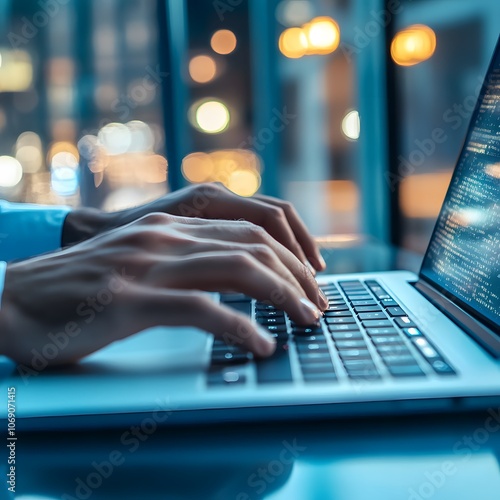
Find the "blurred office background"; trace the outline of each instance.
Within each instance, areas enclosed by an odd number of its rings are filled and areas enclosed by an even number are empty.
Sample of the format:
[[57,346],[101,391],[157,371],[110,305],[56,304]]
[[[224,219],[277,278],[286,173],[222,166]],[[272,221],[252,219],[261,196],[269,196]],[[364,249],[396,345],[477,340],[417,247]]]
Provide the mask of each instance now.
[[347,241],[363,233],[420,252],[425,249],[457,158],[480,83],[499,34],[500,3],[495,0],[0,0],[0,197],[13,201],[95,206],[112,211],[144,202],[190,183],[218,180],[235,192],[247,197],[258,191],[292,200],[314,234],[334,234]]

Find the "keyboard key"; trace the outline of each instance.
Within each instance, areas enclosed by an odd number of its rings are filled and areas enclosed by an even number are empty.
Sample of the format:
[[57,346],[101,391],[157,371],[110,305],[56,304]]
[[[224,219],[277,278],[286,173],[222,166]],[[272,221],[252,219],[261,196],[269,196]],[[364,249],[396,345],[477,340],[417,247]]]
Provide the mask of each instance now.
[[436,359],[441,357],[436,350],[429,343],[424,337],[413,337],[413,342],[417,347],[423,356],[428,359]]
[[228,352],[220,351],[213,351],[212,356],[212,364],[239,364],[249,362],[252,358],[251,353],[239,352],[234,352],[226,351]]
[[328,325],[335,324],[355,324],[356,322],[353,316],[349,317],[327,317],[326,316],[325,321]]
[[286,325],[268,325],[266,326],[267,330],[271,333],[283,333],[287,334],[287,329]]
[[326,338],[321,333],[321,335],[299,336],[294,337],[294,339],[297,344],[302,343],[324,343],[326,346]]
[[353,359],[351,360],[347,359],[342,361],[346,371],[357,371],[372,370],[376,370],[376,366],[371,359]]
[[312,372],[308,373],[304,373],[303,375],[305,383],[321,383],[336,382],[337,378],[334,372],[324,373],[319,373]]
[[339,341],[348,340],[363,340],[363,336],[359,330],[355,331],[349,331],[345,332],[341,331],[336,331],[332,332],[332,337],[335,341],[335,342]]
[[372,306],[362,306],[354,307],[354,311],[359,314],[360,313],[378,312],[382,311],[382,308],[380,306],[376,305]]
[[343,359],[341,360],[363,359],[372,359],[370,354],[368,350],[366,349],[350,349],[346,350],[339,350],[339,356]]
[[390,307],[386,309],[386,310],[389,315],[393,317],[404,316],[406,315],[406,312],[400,307]]
[[335,341],[335,346],[336,344],[337,349],[357,349],[362,348],[366,349],[367,346],[365,340],[361,339],[362,340],[343,340]]
[[207,377],[207,381],[208,385],[240,385],[246,383],[246,375],[242,373],[235,371],[229,371],[215,370],[217,371],[210,372]]
[[395,377],[421,376],[424,376],[425,374],[417,364],[413,365],[392,365],[388,366],[389,373]]
[[350,310],[349,309],[347,305],[345,303],[341,305],[337,305],[329,306],[328,310],[323,313],[326,315],[331,312],[346,311]]
[[257,318],[257,320],[261,326],[270,326],[285,325],[285,318],[273,317],[269,318]]
[[371,300],[357,300],[352,302],[351,304],[353,307],[362,306],[375,306],[376,304],[376,303],[373,299]]
[[325,311],[324,315],[326,318],[337,317],[353,317],[353,315],[349,310],[335,311],[327,310],[329,311]]
[[240,293],[221,293],[220,296],[220,301],[225,304],[227,304],[231,302],[245,302],[250,303],[252,299],[248,296],[244,294]]
[[322,330],[320,326],[312,325],[314,326],[306,326],[302,327],[298,326],[294,326],[292,330],[292,334],[296,336],[302,336],[307,337],[313,335],[322,335]]
[[297,349],[299,353],[309,353],[313,352],[322,353],[329,353],[329,351],[328,347],[326,343],[324,344],[315,343],[305,344],[301,343],[297,344]]
[[399,307],[399,305],[396,301],[391,298],[379,298],[380,302],[385,308],[390,307]]
[[236,346],[223,343],[215,343],[215,341],[212,347],[212,352],[214,352],[221,353],[219,352],[228,353],[226,352],[235,353],[245,353],[241,349]]
[[318,363],[301,365],[302,374],[303,373],[335,373],[334,370],[333,364],[330,362],[321,362],[323,363]]
[[416,327],[416,326],[411,319],[406,316],[401,316],[403,317],[396,317],[394,320],[399,327],[401,328]]
[[238,311],[239,312],[248,316],[251,315],[251,305],[252,307],[251,301],[231,301],[233,302],[228,302],[224,304],[229,307]]
[[333,307],[334,306],[345,306],[347,305],[345,300],[340,298],[338,299],[329,300],[329,308]]
[[333,334],[334,332],[349,331],[359,331],[359,327],[356,323],[353,323],[349,324],[329,324],[328,326],[328,330]]
[[400,336],[396,335],[397,336],[372,336],[371,338],[372,342],[376,345],[398,344],[400,344],[405,345]]
[[381,377],[379,373],[376,369],[370,369],[372,370],[367,369],[367,370],[356,371],[352,370],[348,370],[347,373],[349,377],[350,378],[354,380],[369,380],[378,379]]
[[423,334],[418,329],[414,327],[409,327],[411,328],[404,328],[403,331],[409,338],[420,336]]
[[278,383],[289,382],[293,381],[289,357],[288,346],[284,346],[278,346],[274,354],[269,358],[259,360],[255,363],[258,383]]
[[382,358],[385,364],[390,365],[409,365],[416,364],[416,361],[413,355],[396,355],[390,354],[392,355],[383,355]]
[[360,287],[364,288],[364,285],[358,280],[343,280],[338,282],[338,285],[343,289],[350,287]]
[[304,352],[298,351],[299,363],[300,361],[301,365],[309,364],[326,363],[331,362],[331,357],[329,352],[311,352],[313,351]]
[[383,319],[387,319],[386,313],[382,312],[370,312],[368,313],[363,313],[359,314],[359,319],[362,320],[368,320]]
[[372,302],[374,300],[373,297],[365,295],[354,296],[350,295],[346,297],[348,298],[347,299],[352,305],[354,302],[367,301],[368,301]]
[[398,331],[394,328],[390,327],[389,328],[385,327],[383,328],[369,328],[366,330],[367,332],[370,336],[375,335],[396,335]]
[[256,311],[256,319],[263,318],[284,318],[285,316],[283,311],[275,310],[271,310],[267,311]]
[[407,355],[411,355],[411,352],[405,344],[396,344],[380,345],[380,344],[376,346],[377,350],[381,356],[392,355],[398,356]]
[[455,372],[451,366],[443,360],[441,359],[437,359],[435,360],[430,362],[431,367],[437,372],[435,373],[446,375],[453,375],[456,373]]
[[366,321],[362,322],[363,327],[368,328],[392,327],[392,323],[388,320],[370,320]]
[[255,306],[256,311],[277,311],[277,309],[274,305],[261,303],[257,302]]

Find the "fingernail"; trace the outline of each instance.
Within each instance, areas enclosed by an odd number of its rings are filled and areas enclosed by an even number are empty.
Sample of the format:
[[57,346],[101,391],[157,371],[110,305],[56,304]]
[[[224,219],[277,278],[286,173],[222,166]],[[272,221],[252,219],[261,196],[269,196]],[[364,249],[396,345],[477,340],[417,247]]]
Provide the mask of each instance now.
[[320,287],[319,292],[319,294],[321,302],[322,307],[326,310],[328,307],[329,303],[328,299]]
[[320,270],[322,270],[326,269],[327,266],[325,261],[321,254],[319,252],[317,260],[320,267]]
[[300,300],[303,305],[302,311],[306,320],[311,323],[314,323],[318,321],[321,315],[320,311],[309,299],[303,298]]

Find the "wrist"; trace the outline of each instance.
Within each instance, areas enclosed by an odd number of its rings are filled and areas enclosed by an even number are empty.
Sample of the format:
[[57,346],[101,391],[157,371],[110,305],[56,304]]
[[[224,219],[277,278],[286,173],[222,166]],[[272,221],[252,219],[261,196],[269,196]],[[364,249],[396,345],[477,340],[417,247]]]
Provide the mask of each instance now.
[[68,214],[65,220],[63,228],[61,246],[66,247],[91,238],[105,231],[114,227],[113,221],[113,215],[97,209],[89,208],[81,208],[73,211]]

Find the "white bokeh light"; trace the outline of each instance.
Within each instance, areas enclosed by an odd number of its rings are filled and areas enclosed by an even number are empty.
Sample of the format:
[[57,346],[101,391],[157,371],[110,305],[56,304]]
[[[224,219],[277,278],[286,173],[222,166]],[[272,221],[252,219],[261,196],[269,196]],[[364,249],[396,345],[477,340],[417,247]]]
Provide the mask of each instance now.
[[23,176],[23,169],[21,163],[17,159],[10,156],[0,156],[0,187],[6,188],[10,188],[14,187],[19,184]]

